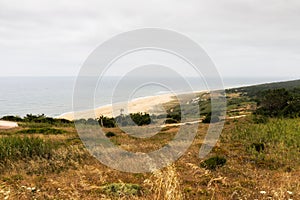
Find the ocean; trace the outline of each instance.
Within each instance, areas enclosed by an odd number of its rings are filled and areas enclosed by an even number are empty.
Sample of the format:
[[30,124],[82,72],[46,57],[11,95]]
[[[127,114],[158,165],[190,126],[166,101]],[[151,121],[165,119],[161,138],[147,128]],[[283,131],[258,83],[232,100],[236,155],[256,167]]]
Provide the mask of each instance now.
[[[44,114],[48,116],[55,117],[67,112],[71,112],[73,109],[72,102],[74,86],[77,77],[0,77],[0,117],[8,115],[12,115],[23,116],[27,114]],[[131,99],[139,98],[149,96],[157,95],[165,93],[169,93],[168,88],[155,84],[150,84],[139,87],[137,79],[141,80],[146,79],[142,77],[130,79],[122,83],[122,87],[114,93],[115,85],[119,79],[118,77],[107,77],[103,79],[103,87],[95,87],[95,105],[91,105],[91,107],[95,106],[98,107],[112,103],[112,95],[114,98],[113,102],[123,101],[125,96],[129,94]],[[274,77],[256,78],[252,77],[246,78],[236,78],[228,77],[223,79],[225,89],[248,85],[252,85],[264,83],[291,80],[287,77]],[[194,91],[208,90],[205,84],[202,80],[194,78],[188,78],[188,81],[192,83]],[[170,81],[172,90],[176,92],[183,92],[188,90],[187,86],[176,80]],[[126,87],[132,90],[133,88],[137,89],[131,92],[126,91]]]

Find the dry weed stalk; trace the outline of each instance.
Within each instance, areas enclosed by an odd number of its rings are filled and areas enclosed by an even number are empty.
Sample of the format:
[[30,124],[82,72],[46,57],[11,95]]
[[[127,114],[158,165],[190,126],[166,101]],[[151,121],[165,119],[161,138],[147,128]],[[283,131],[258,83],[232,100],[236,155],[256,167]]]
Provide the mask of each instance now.
[[144,182],[150,186],[153,193],[154,199],[159,200],[163,199],[164,200],[174,200],[174,199],[178,200],[183,199],[180,182],[178,178],[178,176],[175,165],[173,164],[164,169],[155,171],[151,177]]

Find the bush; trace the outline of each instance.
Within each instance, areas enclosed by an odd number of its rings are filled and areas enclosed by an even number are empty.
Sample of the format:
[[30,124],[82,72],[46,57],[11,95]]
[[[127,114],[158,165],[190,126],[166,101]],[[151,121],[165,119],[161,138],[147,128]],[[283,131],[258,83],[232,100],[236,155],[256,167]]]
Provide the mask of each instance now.
[[251,149],[255,149],[255,151],[259,152],[263,152],[265,149],[265,144],[263,143],[252,143],[250,146]]
[[132,113],[134,114],[130,114],[130,116],[132,120],[135,124],[139,126],[148,125],[151,123],[151,119],[149,114],[145,113]]
[[[137,126],[149,125],[151,122],[151,118],[149,114],[145,113],[132,113],[129,115],[121,115],[116,117],[115,120],[116,122],[122,126],[130,126],[139,125]],[[155,116],[152,117],[155,118]]]
[[12,121],[17,122],[21,122],[24,120],[20,117],[16,116],[5,116],[1,118],[1,120]]
[[108,138],[116,136],[116,134],[112,132],[109,132],[105,134],[107,138],[108,136]]
[[274,90],[269,90],[264,92],[260,94],[257,100],[259,108],[257,109],[256,113],[262,115],[272,117],[298,117],[300,114],[300,98],[298,94],[297,93],[295,94],[290,92],[285,89],[278,89]]
[[282,115],[285,117],[294,118],[300,117],[300,98],[296,99],[296,98],[289,102],[289,106],[288,104],[282,111]]
[[217,168],[221,167],[225,165],[227,160],[223,157],[216,156],[211,158],[210,158],[201,163],[200,166],[201,167],[211,170],[215,170]]
[[107,128],[111,128],[116,127],[115,119],[113,118],[106,117],[104,116],[100,116],[100,119],[99,117],[98,121],[101,127],[102,126]]
[[206,114],[206,116],[202,121],[202,123],[216,123],[220,121],[219,117],[217,116],[212,116],[210,112],[207,116]]
[[167,117],[166,118],[172,119],[177,121],[177,124],[180,120],[181,122],[181,113],[171,113],[167,114]]
[[174,119],[170,118],[166,119],[165,122],[167,124],[171,124],[178,123],[178,121]]

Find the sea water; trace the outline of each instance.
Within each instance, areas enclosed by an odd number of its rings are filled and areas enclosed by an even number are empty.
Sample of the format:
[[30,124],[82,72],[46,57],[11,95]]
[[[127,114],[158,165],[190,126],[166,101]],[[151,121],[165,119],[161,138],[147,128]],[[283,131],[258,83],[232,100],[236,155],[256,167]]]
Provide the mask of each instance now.
[[[74,86],[76,82],[76,77],[0,77],[0,116],[11,115],[23,116],[30,113],[33,114],[44,114],[48,116],[55,117],[67,112],[71,112],[73,108],[72,104],[73,100],[73,96]],[[131,99],[139,98],[167,93],[170,93],[167,87],[163,87],[158,84],[149,84],[143,88],[135,84],[139,83],[138,79],[145,79],[142,77],[132,77],[132,79],[122,84],[123,90],[116,90],[116,84],[120,78],[118,77],[106,77],[102,79],[105,87],[95,86],[95,104],[90,107],[98,107],[112,103],[112,95],[114,100],[114,102],[123,101],[125,95],[129,94],[126,88],[137,88],[137,90],[131,92]],[[242,78],[225,78],[223,80],[225,88],[230,88],[248,85],[253,85],[263,83],[290,80],[288,77]],[[188,80],[196,91],[207,90],[207,86],[203,80],[195,77],[186,78]],[[185,85],[175,79],[169,82],[175,92],[180,92],[189,91],[190,88],[186,88],[186,85]],[[158,80],[154,80],[153,83],[160,81]]]

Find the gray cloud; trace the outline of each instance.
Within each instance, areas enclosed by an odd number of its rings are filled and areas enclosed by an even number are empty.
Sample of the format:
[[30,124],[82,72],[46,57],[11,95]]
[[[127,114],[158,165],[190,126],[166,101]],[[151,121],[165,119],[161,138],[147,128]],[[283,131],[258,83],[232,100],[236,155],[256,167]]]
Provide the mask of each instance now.
[[200,0],[178,1],[180,0],[150,1],[131,0],[125,1],[98,1],[94,0],[80,1],[63,0],[59,1],[46,0],[42,1],[34,0],[21,1],[11,0],[0,0],[0,39],[1,75],[76,75],[81,65],[92,50],[102,42],[119,33],[133,29],[147,27],[156,27],[172,29],[187,35],[204,47],[216,64],[222,75],[229,76],[287,76],[299,78],[300,70],[300,2],[296,0],[232,0],[222,1],[214,0],[208,1]]

